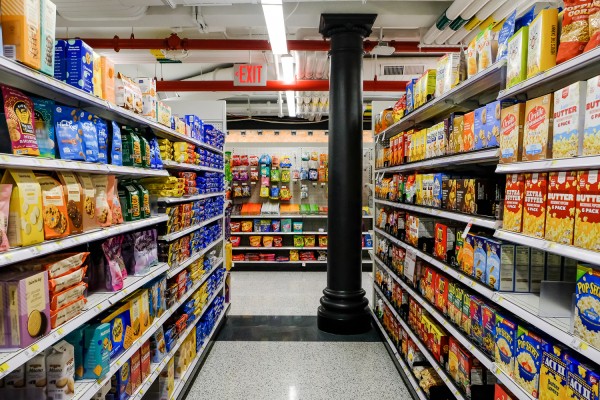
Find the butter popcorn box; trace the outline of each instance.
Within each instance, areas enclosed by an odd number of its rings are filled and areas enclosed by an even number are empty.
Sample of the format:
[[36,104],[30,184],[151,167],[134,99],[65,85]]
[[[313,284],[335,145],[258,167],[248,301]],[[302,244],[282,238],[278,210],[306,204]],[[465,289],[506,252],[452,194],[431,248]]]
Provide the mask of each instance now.
[[533,173],[531,174],[525,174],[525,189],[523,213],[523,222],[522,233],[526,235],[538,238],[543,238],[545,231],[546,206],[547,198],[547,173]]
[[584,115],[586,90],[585,88],[586,82],[576,82],[554,93],[554,108],[553,135],[552,154],[553,158],[569,158],[581,155],[583,145],[584,119]]
[[578,171],[576,209],[574,239],[574,245],[583,248],[595,251],[600,251],[600,183],[599,170],[591,170],[587,171]]
[[586,97],[584,129],[582,155],[585,156],[596,155],[600,154],[600,76],[597,76],[587,81],[586,89]]
[[569,245],[573,244],[573,237],[575,214],[575,200],[577,192],[577,171],[562,171],[549,173],[545,239],[548,240]]
[[503,218],[503,229],[515,232],[521,232],[522,228],[523,209],[525,185],[524,184],[524,176],[521,174],[507,174],[506,181],[505,196]]
[[552,94],[548,94],[540,97],[529,100],[526,104],[523,140],[523,148],[522,161],[535,161],[552,157],[552,127],[553,107]]

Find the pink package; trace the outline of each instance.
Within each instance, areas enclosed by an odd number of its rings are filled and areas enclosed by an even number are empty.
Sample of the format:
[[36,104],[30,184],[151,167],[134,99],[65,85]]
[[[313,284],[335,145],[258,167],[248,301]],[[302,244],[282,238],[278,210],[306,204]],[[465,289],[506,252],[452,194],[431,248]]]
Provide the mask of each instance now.
[[7,251],[10,247],[7,234],[9,215],[9,209],[12,190],[12,185],[8,184],[2,184],[0,187],[0,252]]
[[108,239],[102,243],[102,248],[104,252],[106,273],[107,278],[106,286],[107,290],[116,291],[123,289],[123,282],[127,275],[125,264],[121,254],[121,244],[123,240],[123,236],[116,236]]

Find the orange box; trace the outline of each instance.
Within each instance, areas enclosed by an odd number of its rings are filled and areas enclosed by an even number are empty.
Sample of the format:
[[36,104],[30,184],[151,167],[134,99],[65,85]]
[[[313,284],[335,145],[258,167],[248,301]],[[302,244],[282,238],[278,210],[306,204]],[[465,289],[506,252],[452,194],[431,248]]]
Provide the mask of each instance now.
[[413,131],[412,129],[403,133],[404,138],[403,143],[404,141],[404,154],[405,162],[411,162],[411,155],[410,150]]
[[475,117],[474,112],[469,112],[464,115],[463,120],[463,132],[462,136],[463,142],[463,151],[467,152],[473,150],[475,142],[475,136],[474,127]]
[[520,174],[507,174],[506,181],[505,196],[503,218],[503,229],[515,232],[521,232],[522,228],[523,209],[524,197],[524,176]]
[[575,214],[577,187],[577,171],[569,171],[567,172],[553,172],[549,173],[545,239],[548,240],[569,245],[573,244],[573,237]]
[[600,189],[599,170],[591,170],[587,171],[578,171],[576,206],[575,227],[574,234],[574,245],[583,248],[595,251],[600,251]]
[[116,100],[115,99],[115,75],[114,64],[110,59],[105,56],[101,56],[100,61],[102,93],[102,98],[114,104]]
[[523,212],[522,234],[538,238],[544,238],[545,230],[546,209],[548,180],[547,179],[547,173],[533,173],[529,174],[525,174],[525,190]]
[[[2,22],[2,37],[4,48],[4,55],[9,58],[13,58],[22,63],[37,70],[41,69],[41,44],[40,39],[41,35],[40,31],[41,27],[41,7],[40,0],[2,0],[0,3],[0,10]],[[7,50],[7,47],[13,49],[14,58]]]
[[526,101],[522,153],[522,161],[534,161],[544,159],[552,158],[553,126],[552,122],[553,110],[553,94],[548,94],[528,101]]

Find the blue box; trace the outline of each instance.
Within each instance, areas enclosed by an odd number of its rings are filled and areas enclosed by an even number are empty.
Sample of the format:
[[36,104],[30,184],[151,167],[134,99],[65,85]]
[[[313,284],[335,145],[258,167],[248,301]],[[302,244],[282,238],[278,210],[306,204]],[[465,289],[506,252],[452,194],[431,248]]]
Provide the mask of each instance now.
[[54,78],[61,81],[66,81],[67,63],[66,51],[67,49],[67,40],[56,40],[54,50]]
[[406,89],[406,113],[410,113],[410,112],[414,111],[414,87],[417,81],[417,79],[413,79],[407,84]]
[[486,132],[487,124],[486,125],[487,117],[487,110],[486,106],[478,108],[474,112],[474,131],[475,141],[474,145],[473,150],[484,149],[482,148],[488,147],[488,136]]
[[66,83],[77,88],[84,90],[85,92],[93,94],[93,49],[80,39],[72,39],[68,41],[66,51]]

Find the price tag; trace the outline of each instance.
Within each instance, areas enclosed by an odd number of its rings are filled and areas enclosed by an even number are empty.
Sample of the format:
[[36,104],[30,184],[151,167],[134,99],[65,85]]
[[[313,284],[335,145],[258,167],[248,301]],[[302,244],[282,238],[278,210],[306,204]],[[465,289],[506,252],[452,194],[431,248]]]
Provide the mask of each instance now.
[[64,334],[64,330],[63,328],[59,328],[57,331],[58,335],[62,335],[61,336]]
[[100,304],[96,306],[96,308],[98,311],[102,311],[103,309],[102,305]]
[[37,344],[35,344],[31,346],[31,351],[34,353],[38,352],[39,348],[39,345]]
[[583,351],[584,351],[588,350],[589,346],[586,342],[582,341],[579,344],[579,349]]
[[9,369],[9,365],[7,363],[4,363],[0,364],[0,373],[4,373],[5,372]]
[[474,219],[470,219],[464,231],[463,230],[462,238],[465,240],[471,228],[474,221]]

